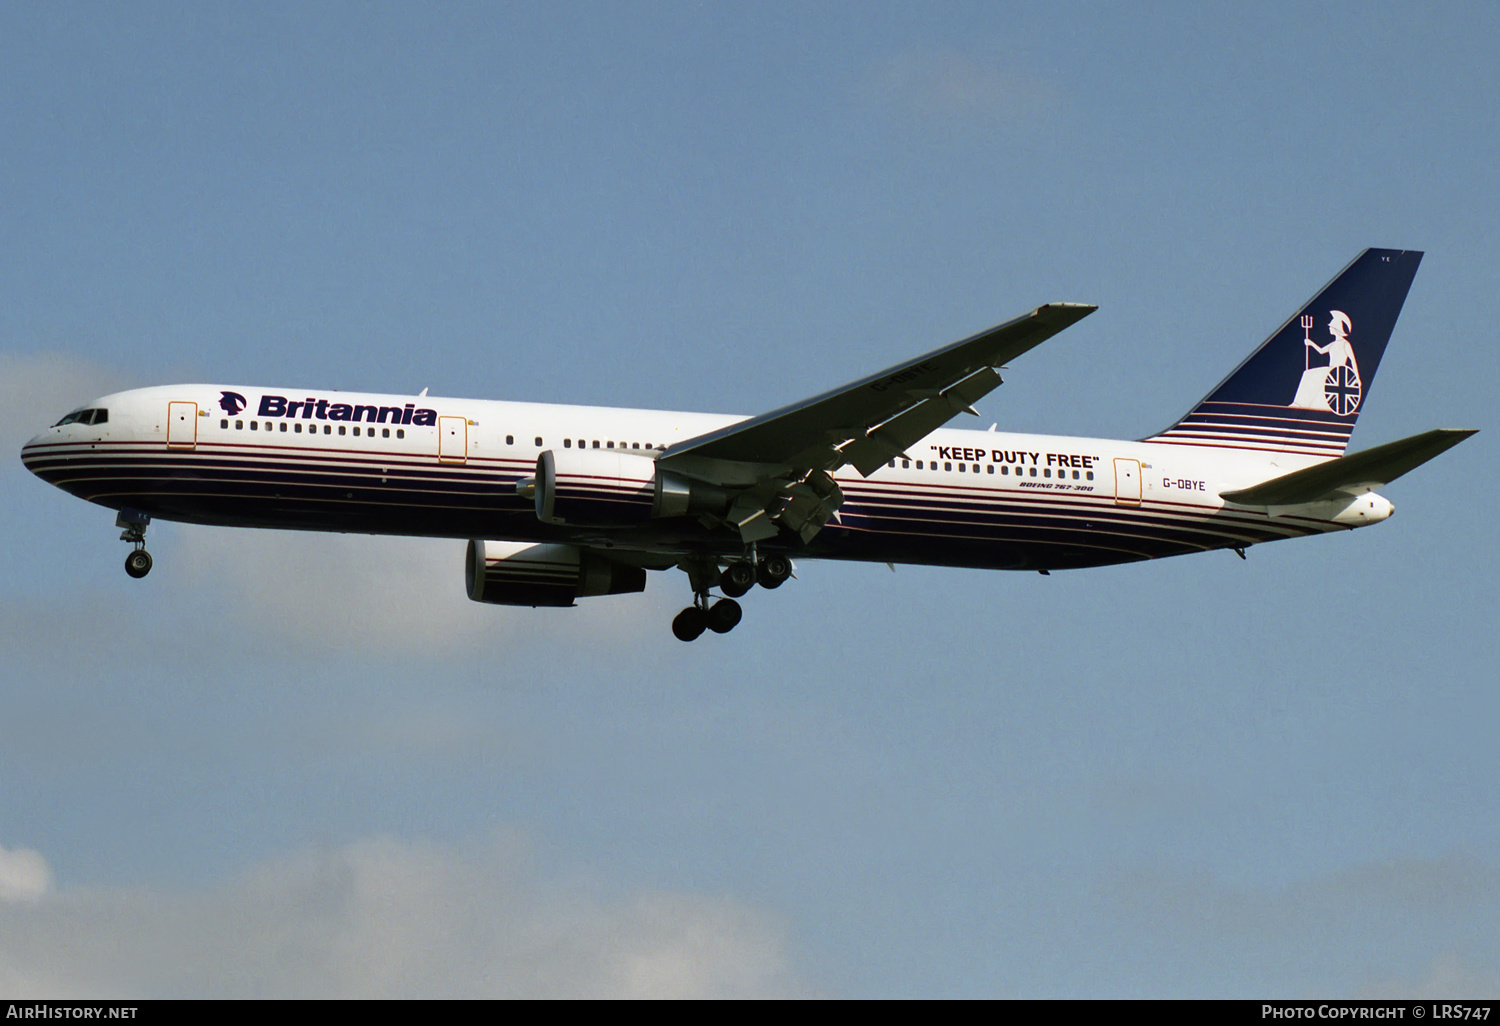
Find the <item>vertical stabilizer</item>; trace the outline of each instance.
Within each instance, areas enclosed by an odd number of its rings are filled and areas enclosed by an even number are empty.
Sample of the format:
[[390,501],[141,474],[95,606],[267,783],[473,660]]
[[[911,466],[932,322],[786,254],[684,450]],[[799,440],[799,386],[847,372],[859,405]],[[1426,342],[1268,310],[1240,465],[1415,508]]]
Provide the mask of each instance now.
[[1146,441],[1190,445],[1228,447],[1335,457],[1343,454],[1422,256],[1420,251],[1367,249],[1279,328],[1261,346],[1180,421]]

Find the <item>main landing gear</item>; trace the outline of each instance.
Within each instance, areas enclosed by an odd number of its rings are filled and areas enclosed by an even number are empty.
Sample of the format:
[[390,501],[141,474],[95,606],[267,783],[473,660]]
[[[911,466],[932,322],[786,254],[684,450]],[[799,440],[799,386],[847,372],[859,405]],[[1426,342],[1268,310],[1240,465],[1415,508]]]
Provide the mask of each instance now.
[[122,528],[121,540],[132,543],[134,547],[125,559],[125,571],[131,577],[137,579],[145,577],[151,570],[153,563],[151,556],[144,546],[145,533],[150,521],[149,515],[131,510],[122,510],[117,517],[116,526]]
[[[721,634],[727,633],[739,623],[744,613],[736,600],[757,584],[769,589],[777,588],[792,575],[792,564],[785,556],[771,555],[757,561],[752,554],[750,559],[733,561],[720,572],[717,562],[683,563],[694,592],[694,604],[682,610],[674,619],[672,625],[673,634],[681,641],[692,642],[708,630]],[[716,585],[725,597],[714,601],[709,591]]]
[[675,636],[685,642],[690,642],[702,635],[706,629],[722,634],[732,630],[742,618],[742,609],[738,602],[731,598],[724,598],[710,604],[710,596],[705,592],[695,596],[695,604],[682,610],[673,620],[672,629]]

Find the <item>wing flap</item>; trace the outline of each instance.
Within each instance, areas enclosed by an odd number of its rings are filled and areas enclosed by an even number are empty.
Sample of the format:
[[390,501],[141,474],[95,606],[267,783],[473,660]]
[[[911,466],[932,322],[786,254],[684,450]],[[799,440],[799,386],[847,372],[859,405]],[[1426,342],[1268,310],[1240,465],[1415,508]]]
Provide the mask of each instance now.
[[991,367],[984,367],[949,388],[933,394],[844,446],[841,451],[848,462],[855,466],[861,475],[867,476],[891,458],[906,458],[906,449],[933,432],[961,412],[977,413],[972,405],[1002,383],[999,373]]
[[1378,446],[1284,475],[1244,489],[1222,493],[1222,498],[1241,505],[1266,506],[1293,506],[1343,495],[1360,494],[1385,485],[1453,447],[1477,431],[1468,429],[1437,429]]

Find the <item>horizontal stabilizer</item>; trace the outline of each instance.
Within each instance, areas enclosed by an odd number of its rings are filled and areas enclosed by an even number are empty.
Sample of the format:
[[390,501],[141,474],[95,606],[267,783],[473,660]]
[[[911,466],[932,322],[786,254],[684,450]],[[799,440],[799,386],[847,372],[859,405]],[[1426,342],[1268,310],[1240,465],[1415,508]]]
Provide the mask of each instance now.
[[1436,429],[1421,434],[1381,445],[1278,477],[1248,488],[1222,493],[1224,499],[1242,505],[1289,506],[1315,502],[1342,494],[1357,494],[1385,485],[1449,449],[1477,431],[1466,429]]

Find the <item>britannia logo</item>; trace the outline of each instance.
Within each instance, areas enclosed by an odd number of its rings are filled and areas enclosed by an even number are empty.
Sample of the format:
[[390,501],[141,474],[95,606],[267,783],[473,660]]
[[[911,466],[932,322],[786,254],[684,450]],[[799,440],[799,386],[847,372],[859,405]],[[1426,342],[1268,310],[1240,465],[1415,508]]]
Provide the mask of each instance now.
[[1319,345],[1309,336],[1316,319],[1310,314],[1302,315],[1300,324],[1304,329],[1305,368],[1290,406],[1294,408],[1329,411],[1341,416],[1351,416],[1357,412],[1362,397],[1362,385],[1352,344],[1349,339],[1353,323],[1343,311],[1331,310],[1328,328],[1332,340],[1325,345]]
[[231,416],[237,415],[247,406],[247,400],[239,393],[231,391],[221,391],[221,399],[219,404],[222,410]]

